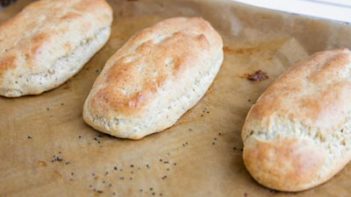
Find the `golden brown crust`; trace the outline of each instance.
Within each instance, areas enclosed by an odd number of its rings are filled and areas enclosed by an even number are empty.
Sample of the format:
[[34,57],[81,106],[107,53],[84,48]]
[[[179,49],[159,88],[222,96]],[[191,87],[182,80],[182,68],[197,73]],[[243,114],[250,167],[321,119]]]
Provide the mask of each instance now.
[[[192,62],[198,61],[199,55],[202,51],[211,49],[209,40],[216,42],[211,44],[219,45],[221,39],[216,35],[212,33],[212,27],[204,20],[197,18],[190,19],[187,25],[183,25],[185,19],[181,20],[178,18],[167,20],[158,24],[153,27],[148,28],[137,34],[128,41],[107,64],[108,70],[101,75],[105,75],[103,83],[106,85],[97,92],[92,101],[92,107],[103,110],[117,109],[121,113],[132,115],[142,112],[143,106],[147,105],[150,100],[157,93],[158,87],[163,86],[167,79],[178,78],[183,71],[189,69],[184,66],[192,66]],[[152,37],[155,31],[162,36],[162,38]],[[191,31],[187,31],[188,26],[192,24]],[[211,39],[205,36],[215,36]],[[169,65],[164,64],[169,60]],[[172,31],[168,35],[166,31]],[[167,59],[170,55],[173,59]]]
[[[288,114],[290,118],[303,121],[310,124],[317,124],[314,126],[331,127],[335,122],[325,120],[330,120],[331,116],[337,119],[336,122],[340,122],[343,118],[342,114],[345,113],[348,97],[351,96],[351,91],[347,91],[351,85],[351,80],[342,80],[349,77],[346,73],[350,67],[351,59],[349,50],[345,49],[318,53],[312,56],[309,60],[303,61],[294,66],[287,72],[280,77],[265,91],[251,110],[251,116],[255,119],[261,119],[277,113]],[[327,123],[330,122],[332,125]]]
[[15,57],[13,56],[9,56],[11,55],[8,56],[4,58],[0,61],[0,77],[6,70],[11,68],[11,66],[15,65]]
[[192,18],[179,17],[164,20],[157,24],[138,33],[134,36],[108,60],[103,70],[97,79],[85,103],[83,115],[85,121],[98,130],[118,137],[134,139],[139,139],[152,133],[159,132],[171,126],[188,110],[196,104],[205,93],[218,72],[223,60],[223,45],[221,37],[211,26],[208,22],[200,18]]
[[281,76],[266,90],[252,107],[247,117],[241,134],[244,141],[244,160],[247,168],[254,178],[263,185],[274,189],[286,191],[298,191],[310,188],[324,182],[337,173],[351,158],[351,107],[348,100],[351,96],[351,52],[347,49],[319,52],[307,59],[298,63]]

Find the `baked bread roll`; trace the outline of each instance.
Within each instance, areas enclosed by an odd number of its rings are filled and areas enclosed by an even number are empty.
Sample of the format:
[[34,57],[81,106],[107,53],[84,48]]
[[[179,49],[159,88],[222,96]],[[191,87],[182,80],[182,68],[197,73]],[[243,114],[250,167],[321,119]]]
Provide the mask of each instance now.
[[112,10],[105,0],[40,0],[29,5],[13,18],[7,21],[0,26],[0,95],[8,97],[16,97],[26,95],[35,95],[56,87],[63,83],[79,71],[83,66],[107,41],[110,35],[110,31],[112,20]]
[[277,79],[261,96],[248,113],[242,132],[242,137],[244,144],[243,156],[246,167],[252,176],[260,183],[270,188],[283,191],[298,191],[305,190],[318,185],[328,180],[341,170],[350,160],[351,156],[351,106],[350,102],[351,94],[351,52],[347,49],[316,53],[308,59],[298,63]]
[[197,103],[206,92],[219,70],[223,60],[223,44],[220,36],[209,23],[200,18],[171,18],[163,21],[149,28],[143,30],[132,37],[109,59],[101,73],[98,77],[85,103],[83,116],[85,121],[94,128],[105,133],[122,138],[139,139],[150,134],[161,131],[173,125],[183,114]]

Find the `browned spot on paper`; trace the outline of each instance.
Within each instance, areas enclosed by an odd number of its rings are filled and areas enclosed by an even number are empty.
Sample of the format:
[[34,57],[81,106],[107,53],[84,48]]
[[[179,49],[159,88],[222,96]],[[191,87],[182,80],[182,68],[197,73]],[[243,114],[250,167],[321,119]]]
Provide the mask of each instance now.
[[229,46],[225,46],[223,49],[226,54],[231,55],[250,55],[264,51],[274,51],[279,49],[287,40],[286,38],[278,38],[278,39],[261,42],[257,42],[254,46],[250,46],[239,48],[230,48]]
[[247,54],[251,54],[257,51],[259,49],[251,47],[249,48],[245,48],[233,49],[226,46],[223,49],[225,53],[233,55],[240,55]]
[[245,77],[247,80],[256,82],[256,81],[260,82],[258,81],[263,81],[269,79],[269,77],[266,73],[261,70],[258,70],[253,73],[251,74],[246,74]]
[[53,176],[55,177],[62,178],[62,175],[59,171],[55,170],[53,172]]
[[70,88],[69,84],[65,85],[64,85],[63,89],[66,90],[70,89]]
[[44,161],[38,161],[37,163],[39,167],[46,167],[47,165],[48,164]]

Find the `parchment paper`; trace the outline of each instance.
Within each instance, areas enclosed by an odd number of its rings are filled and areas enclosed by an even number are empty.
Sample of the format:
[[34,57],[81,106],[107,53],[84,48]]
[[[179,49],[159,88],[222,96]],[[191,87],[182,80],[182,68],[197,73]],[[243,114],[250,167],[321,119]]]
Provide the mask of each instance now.
[[[351,169],[350,165],[328,182],[314,189],[301,193],[291,194],[272,191],[259,185],[250,177],[243,164],[242,153],[241,128],[245,117],[250,107],[269,84],[292,63],[303,58],[314,51],[343,47],[351,47],[351,27],[347,25],[274,12],[246,6],[227,0],[138,0],[110,0],[114,13],[113,33],[108,43],[84,68],[81,72],[59,88],[41,95],[12,99],[0,98],[0,196],[290,196],[349,196],[351,192]],[[161,133],[153,135],[139,141],[123,140],[100,134],[85,124],[82,119],[82,109],[83,103],[94,81],[107,59],[134,33],[165,18],[173,16],[200,16],[210,21],[223,37],[225,42],[225,60],[219,75],[206,95],[198,105],[181,118],[175,126]],[[30,1],[22,0],[0,12],[0,22],[14,15]],[[259,82],[248,81],[244,76],[260,69],[267,73],[270,79]]]

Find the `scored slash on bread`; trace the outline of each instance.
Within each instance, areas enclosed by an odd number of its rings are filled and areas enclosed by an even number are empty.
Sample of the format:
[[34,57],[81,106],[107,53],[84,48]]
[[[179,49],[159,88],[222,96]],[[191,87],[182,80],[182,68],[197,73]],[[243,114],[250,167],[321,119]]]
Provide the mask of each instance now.
[[201,99],[213,81],[223,61],[223,44],[220,36],[207,21],[200,18],[186,18],[180,17],[165,20],[136,34],[108,60],[104,68],[98,77],[85,103],[83,115],[85,121],[97,130],[122,138],[139,139],[152,133],[159,132],[173,125],[181,116]]

